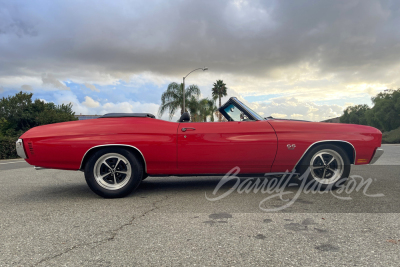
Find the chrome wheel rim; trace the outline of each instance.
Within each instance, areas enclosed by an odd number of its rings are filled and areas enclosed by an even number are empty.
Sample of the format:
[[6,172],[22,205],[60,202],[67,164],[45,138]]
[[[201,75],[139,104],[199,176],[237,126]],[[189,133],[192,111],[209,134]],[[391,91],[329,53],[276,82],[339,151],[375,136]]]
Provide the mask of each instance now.
[[323,149],[315,154],[312,158],[310,162],[310,172],[313,178],[318,182],[322,184],[326,184],[326,185],[334,183],[340,179],[344,171],[344,163],[342,158],[339,153],[333,150],[329,149]]
[[132,170],[131,166],[129,162],[125,157],[120,154],[114,153],[109,153],[100,157],[96,162],[94,166],[94,176],[97,183],[102,187],[109,190],[117,190],[122,188],[128,183],[131,178]]

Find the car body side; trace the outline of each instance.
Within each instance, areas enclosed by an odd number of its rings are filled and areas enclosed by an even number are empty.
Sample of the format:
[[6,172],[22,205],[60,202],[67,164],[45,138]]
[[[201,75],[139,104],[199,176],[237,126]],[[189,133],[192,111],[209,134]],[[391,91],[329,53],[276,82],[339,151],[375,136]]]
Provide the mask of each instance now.
[[[170,122],[152,118],[125,117],[123,118],[104,118],[89,120],[60,123],[36,127],[28,131],[20,137],[23,141],[28,163],[32,165],[48,168],[71,170],[78,170],[83,169],[87,158],[95,151],[105,146],[123,146],[135,153],[143,162],[147,175],[175,175],[190,174],[190,171],[179,168],[178,155],[180,130],[183,124],[188,127],[194,123],[186,123]],[[293,169],[305,153],[314,145],[325,143],[333,143],[343,147],[348,153],[352,163],[357,165],[370,163],[375,151],[381,144],[382,132],[372,127],[359,125],[295,121],[271,119],[263,121],[249,122],[204,122],[202,127],[211,131],[217,126],[222,127],[229,124],[238,123],[245,127],[247,123],[257,123],[265,125],[265,130],[269,133],[267,151],[272,157],[272,162],[264,172],[282,172]],[[261,168],[247,169],[243,170],[247,173],[260,173]],[[203,174],[212,173],[224,173],[226,169],[210,173],[205,169]],[[198,144],[202,145],[203,139],[197,139]],[[209,140],[208,145],[215,145],[217,144]],[[246,132],[241,131],[240,136],[246,136]],[[192,174],[201,174],[201,171],[197,170]],[[228,143],[228,138],[221,140]],[[255,150],[256,146],[250,148]],[[220,146],[222,150],[225,146]],[[248,136],[252,135],[249,131]]]
[[[286,120],[268,120],[276,132],[278,139],[278,144],[277,155],[273,166],[270,172],[279,172],[287,170],[291,171],[296,166],[307,151],[314,146],[322,144],[334,144],[343,148],[348,154],[351,163],[356,165],[369,164],[377,148],[381,146],[382,133],[378,129],[369,126],[348,124],[294,121]],[[295,148],[291,150],[287,148],[289,144],[294,144]]]

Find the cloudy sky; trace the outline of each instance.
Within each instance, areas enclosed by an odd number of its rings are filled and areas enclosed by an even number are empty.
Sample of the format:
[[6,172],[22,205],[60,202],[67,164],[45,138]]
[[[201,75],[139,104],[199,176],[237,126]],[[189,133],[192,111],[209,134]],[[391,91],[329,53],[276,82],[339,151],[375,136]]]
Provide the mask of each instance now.
[[34,97],[58,104],[72,102],[77,114],[103,114],[109,112],[148,112],[156,114],[160,103],[160,96],[170,82],[179,82],[191,69],[206,66],[210,69],[206,72],[198,71],[188,76],[186,84],[198,84],[204,97],[210,96],[213,82],[222,78],[227,85],[229,96],[237,96],[262,115],[319,121],[327,118],[340,116],[346,106],[354,104],[371,104],[370,97],[387,88],[400,88],[400,1],[356,0],[297,0],[289,1],[201,0],[166,0],[162,1],[102,0],[34,1],[0,0],[0,97],[12,95],[19,91],[33,92]]

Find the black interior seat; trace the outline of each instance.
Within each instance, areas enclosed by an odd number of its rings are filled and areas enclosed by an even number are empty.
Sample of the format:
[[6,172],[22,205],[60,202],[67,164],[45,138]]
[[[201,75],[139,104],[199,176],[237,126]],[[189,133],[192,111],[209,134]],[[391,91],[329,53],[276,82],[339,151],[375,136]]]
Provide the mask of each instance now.
[[190,122],[190,116],[188,112],[184,112],[186,113],[183,113],[178,121],[179,122]]

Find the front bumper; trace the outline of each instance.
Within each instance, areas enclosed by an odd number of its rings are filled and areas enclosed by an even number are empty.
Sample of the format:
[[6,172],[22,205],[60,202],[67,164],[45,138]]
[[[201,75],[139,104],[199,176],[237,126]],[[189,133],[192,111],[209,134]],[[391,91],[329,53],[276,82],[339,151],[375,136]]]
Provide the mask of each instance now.
[[372,158],[370,162],[370,164],[374,164],[381,156],[384,152],[385,151],[381,148],[377,148],[375,152],[373,157]]
[[16,149],[18,156],[19,156],[24,159],[25,159],[27,158],[26,154],[24,150],[23,140],[22,139],[18,139],[18,141],[16,143]]

